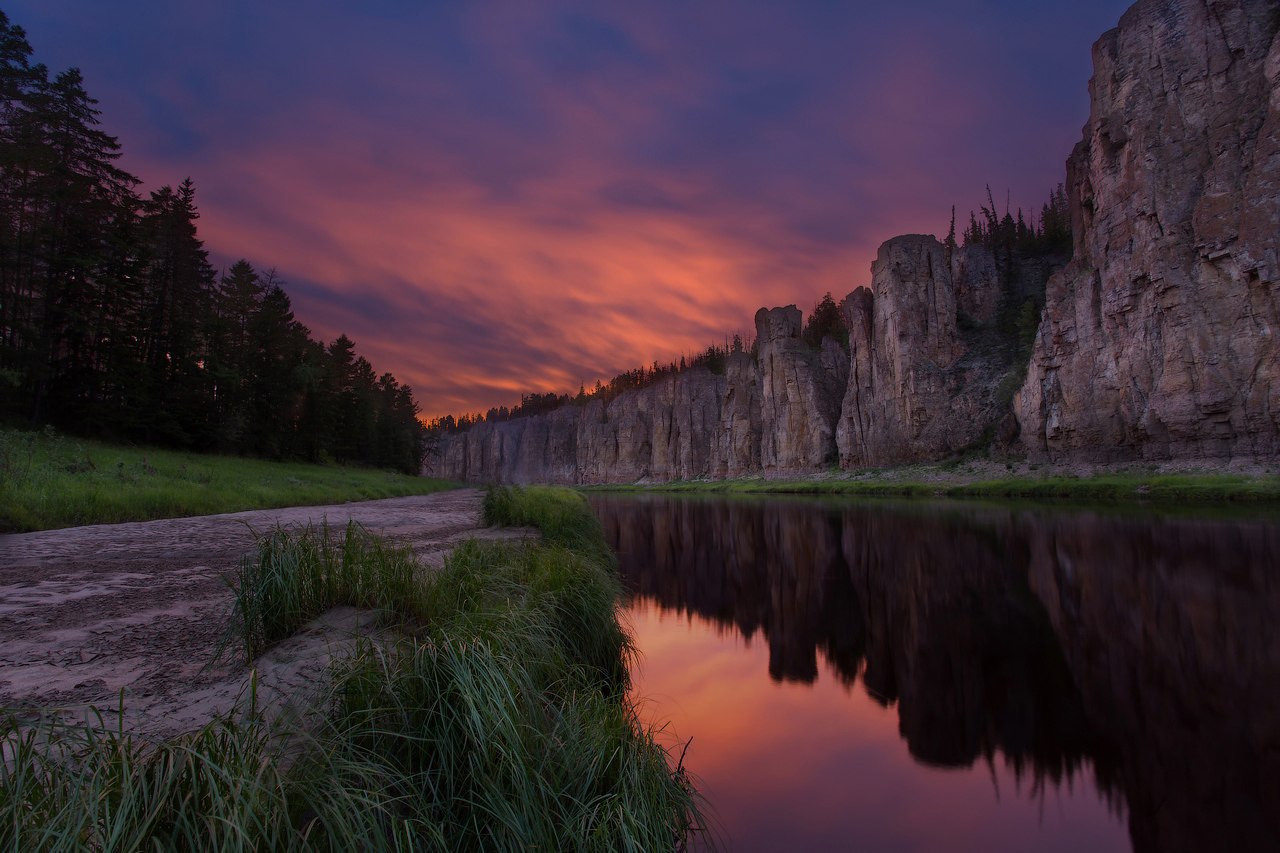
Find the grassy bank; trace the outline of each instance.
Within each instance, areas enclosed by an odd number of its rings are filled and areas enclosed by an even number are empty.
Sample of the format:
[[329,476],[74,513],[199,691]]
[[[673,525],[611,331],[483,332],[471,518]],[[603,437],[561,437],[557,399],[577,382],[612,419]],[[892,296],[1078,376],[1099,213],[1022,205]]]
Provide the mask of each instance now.
[[450,487],[447,482],[370,469],[279,462],[186,453],[148,448],[133,448],[68,438],[53,434],[0,429],[0,532],[46,529],[84,524],[143,520],[289,506],[312,505],[430,493]]
[[377,639],[366,639],[335,667],[322,719],[301,733],[251,713],[156,747],[121,731],[73,727],[21,728],[11,721],[1,735],[7,760],[0,768],[0,847],[7,849],[205,849],[656,850],[680,848],[700,822],[697,796],[685,774],[637,718],[627,692],[630,639],[617,620],[619,581],[597,525],[580,496],[564,490],[495,490],[485,504],[489,522],[532,524],[545,532],[540,543],[466,542],[454,551],[441,571],[424,576],[409,553],[388,546],[352,526],[339,536],[322,528],[274,533],[261,540],[258,556],[241,566],[233,633],[252,654],[327,607],[341,602],[383,610],[391,627]]
[[939,482],[883,479],[741,480],[679,482],[648,485],[617,485],[584,487],[601,491],[748,494],[839,495],[875,497],[1019,498],[1050,501],[1073,501],[1095,503],[1145,502],[1218,504],[1223,503],[1280,503],[1280,476],[1264,475],[1107,474],[1092,476],[1016,477],[968,482]]

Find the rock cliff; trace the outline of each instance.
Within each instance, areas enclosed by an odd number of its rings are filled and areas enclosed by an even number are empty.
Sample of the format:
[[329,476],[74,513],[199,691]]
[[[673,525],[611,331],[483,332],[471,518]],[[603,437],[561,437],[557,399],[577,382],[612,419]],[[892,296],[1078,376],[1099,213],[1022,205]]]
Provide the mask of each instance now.
[[962,333],[957,324],[958,293],[944,247],[932,236],[906,236],[885,243],[872,270],[874,291],[861,287],[844,300],[842,310],[850,331],[848,348],[828,337],[815,349],[802,339],[802,314],[794,305],[757,312],[755,352],[731,353],[722,376],[698,367],[608,401],[567,407],[545,415],[477,425],[461,435],[445,437],[428,473],[460,480],[514,483],[605,483],[806,473],[842,466],[885,465],[940,457],[977,443],[1007,409],[1008,399],[1000,400],[998,384],[1010,374],[1009,352],[989,345],[990,323],[1000,296],[994,261],[988,251],[975,246],[963,250],[964,297],[987,324]]
[[[1280,12],[1274,0],[1139,0],[1095,46],[1090,119],[1066,166],[1075,255],[1064,269],[1056,257],[995,256],[984,245],[944,246],[931,236],[910,235],[889,240],[878,250],[870,288],[857,288],[841,305],[849,336],[847,349],[828,337],[817,350],[801,339],[801,314],[793,305],[756,314],[757,347],[731,356],[722,375],[697,368],[615,398],[534,417],[479,425],[463,435],[442,437],[428,467],[431,474],[472,481],[616,482],[793,473],[936,460],[968,448],[991,447],[1058,461],[1247,457],[1273,459],[1280,455],[1280,160]],[[1044,307],[1032,344],[1027,341],[1043,294]]]
[[1275,0],[1141,0],[1095,45],[1090,119],[1068,162],[1068,186],[1075,241],[1074,261],[1052,278],[1027,377],[1015,404],[1026,448],[1033,457],[1098,459],[1273,456],[1280,450],[1280,369],[1275,340],[1280,317],[1280,14]]
[[847,382],[849,363],[847,354],[832,339],[824,338],[820,350],[815,353],[801,339],[801,313],[794,305],[770,310],[762,309],[756,314],[762,433],[760,462],[763,469],[771,472],[806,471],[834,464],[836,460],[835,423]]
[[[896,238],[882,245],[873,267],[873,289],[859,288],[844,301],[844,314],[850,337],[850,369],[837,434],[841,465],[847,469],[941,458],[975,443],[1002,414],[995,388],[1004,373],[1005,357],[998,349],[982,351],[963,340],[957,326],[957,291],[944,246],[931,236],[911,235]],[[994,260],[986,249],[968,247],[962,254],[967,303],[975,314],[992,320],[999,299]]]

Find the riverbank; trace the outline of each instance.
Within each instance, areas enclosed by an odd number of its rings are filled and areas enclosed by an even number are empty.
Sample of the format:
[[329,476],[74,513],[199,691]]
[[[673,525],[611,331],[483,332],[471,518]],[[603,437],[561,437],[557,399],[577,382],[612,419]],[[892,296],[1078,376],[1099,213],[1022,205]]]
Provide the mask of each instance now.
[[304,506],[429,494],[457,486],[447,481],[411,476],[395,472],[346,466],[275,462],[237,457],[188,453],[149,447],[131,447],[65,437],[52,432],[28,432],[0,428],[0,533],[224,513],[257,509]]
[[1243,504],[1280,504],[1280,461],[1269,465],[1256,462],[1240,462],[1216,466],[1173,463],[1142,465],[1055,466],[1021,462],[993,462],[986,459],[914,465],[854,472],[834,472],[804,477],[760,477],[715,481],[691,481],[579,486],[587,491],[749,494],[793,494],[931,498],[1010,498],[1099,503],[1150,502],[1154,503]]
[[[388,524],[388,537],[375,537],[358,527],[298,527],[267,533],[240,567],[236,580],[199,618],[210,630],[171,632],[170,647],[139,649],[134,632],[175,620],[156,610],[181,605],[164,589],[172,570],[141,584],[139,567],[116,565],[121,595],[152,599],[132,601],[143,622],[125,615],[87,631],[103,647],[66,663],[69,692],[111,693],[102,672],[130,680],[113,702],[94,702],[86,724],[37,719],[42,712],[69,704],[47,691],[48,679],[28,679],[25,697],[1,682],[10,714],[0,729],[9,763],[0,768],[0,820],[13,847],[56,850],[89,847],[208,849],[586,849],[592,847],[661,849],[679,845],[701,822],[692,785],[637,717],[626,689],[631,640],[617,620],[618,579],[597,525],[581,497],[563,489],[494,492],[481,510],[478,493],[450,493],[420,500],[453,507],[439,528],[451,546],[438,559],[418,560],[422,547],[444,543],[402,538],[410,517]],[[7,661],[1,681],[47,664],[35,631],[55,639],[69,633],[66,616],[97,611],[103,593],[78,564],[67,567],[67,596],[50,608],[49,591],[12,600],[0,617],[29,648],[30,661]],[[188,709],[239,684],[235,705],[202,723]],[[155,692],[166,693],[189,726],[175,735],[173,715],[135,713]],[[75,531],[53,531],[1,539],[19,557],[41,542]],[[150,681],[139,680],[140,651],[167,660]],[[479,525],[522,525],[488,541],[469,534]],[[455,526],[461,498],[471,501],[470,525]],[[101,538],[128,528],[85,528]],[[211,567],[196,566],[188,573],[217,578]],[[23,651],[6,643],[6,659]]]

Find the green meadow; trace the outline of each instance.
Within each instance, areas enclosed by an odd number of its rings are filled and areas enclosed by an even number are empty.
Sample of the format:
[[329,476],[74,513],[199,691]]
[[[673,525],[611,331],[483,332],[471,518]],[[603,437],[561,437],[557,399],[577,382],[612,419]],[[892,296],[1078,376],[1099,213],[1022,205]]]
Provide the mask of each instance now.
[[454,486],[447,482],[375,469],[283,462],[115,445],[66,437],[52,432],[31,432],[0,428],[0,532],[46,529],[87,524],[145,520],[290,506],[313,505],[433,493]]

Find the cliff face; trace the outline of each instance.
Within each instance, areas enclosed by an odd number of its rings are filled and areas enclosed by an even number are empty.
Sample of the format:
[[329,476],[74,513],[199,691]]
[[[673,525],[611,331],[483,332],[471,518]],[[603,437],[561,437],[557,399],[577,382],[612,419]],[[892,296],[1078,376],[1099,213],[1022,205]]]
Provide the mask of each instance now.
[[[944,246],[931,236],[911,235],[893,239],[881,246],[873,269],[873,290],[860,288],[844,301],[844,317],[850,332],[850,369],[836,436],[842,465],[847,468],[892,464],[940,458],[975,442],[998,417],[994,386],[1002,374],[999,354],[972,353],[957,328],[957,291]],[[959,252],[967,304],[975,315],[991,320],[1000,296],[994,261],[988,251],[974,247]]]
[[[969,344],[957,326],[957,288],[943,246],[931,236],[907,236],[885,243],[873,268],[874,292],[862,287],[843,301],[850,350],[826,337],[816,351],[801,339],[802,313],[794,306],[761,310],[756,314],[757,352],[730,354],[723,376],[696,368],[614,399],[567,407],[546,415],[482,424],[444,440],[427,473],[467,481],[508,482],[607,483],[815,472],[840,465],[885,465],[940,457],[974,443],[1003,415],[994,387],[1008,372],[1007,357]],[[990,322],[1000,295],[994,261],[987,249],[963,249],[963,301],[977,318]]]
[[1280,17],[1274,0],[1141,0],[1095,46],[1090,119],[1068,163],[1068,187],[1076,246],[1072,264],[1052,278],[1027,377],[1015,404],[1026,448],[1033,457],[1094,459],[1273,455],[1280,450],[1280,371],[1275,340],[1280,321]]
[[762,432],[760,461],[763,470],[779,472],[811,470],[833,464],[836,458],[835,423],[847,382],[849,366],[848,355],[833,341],[824,338],[821,351],[815,353],[800,339],[802,313],[794,306],[769,310],[761,309],[755,317],[758,346]]

